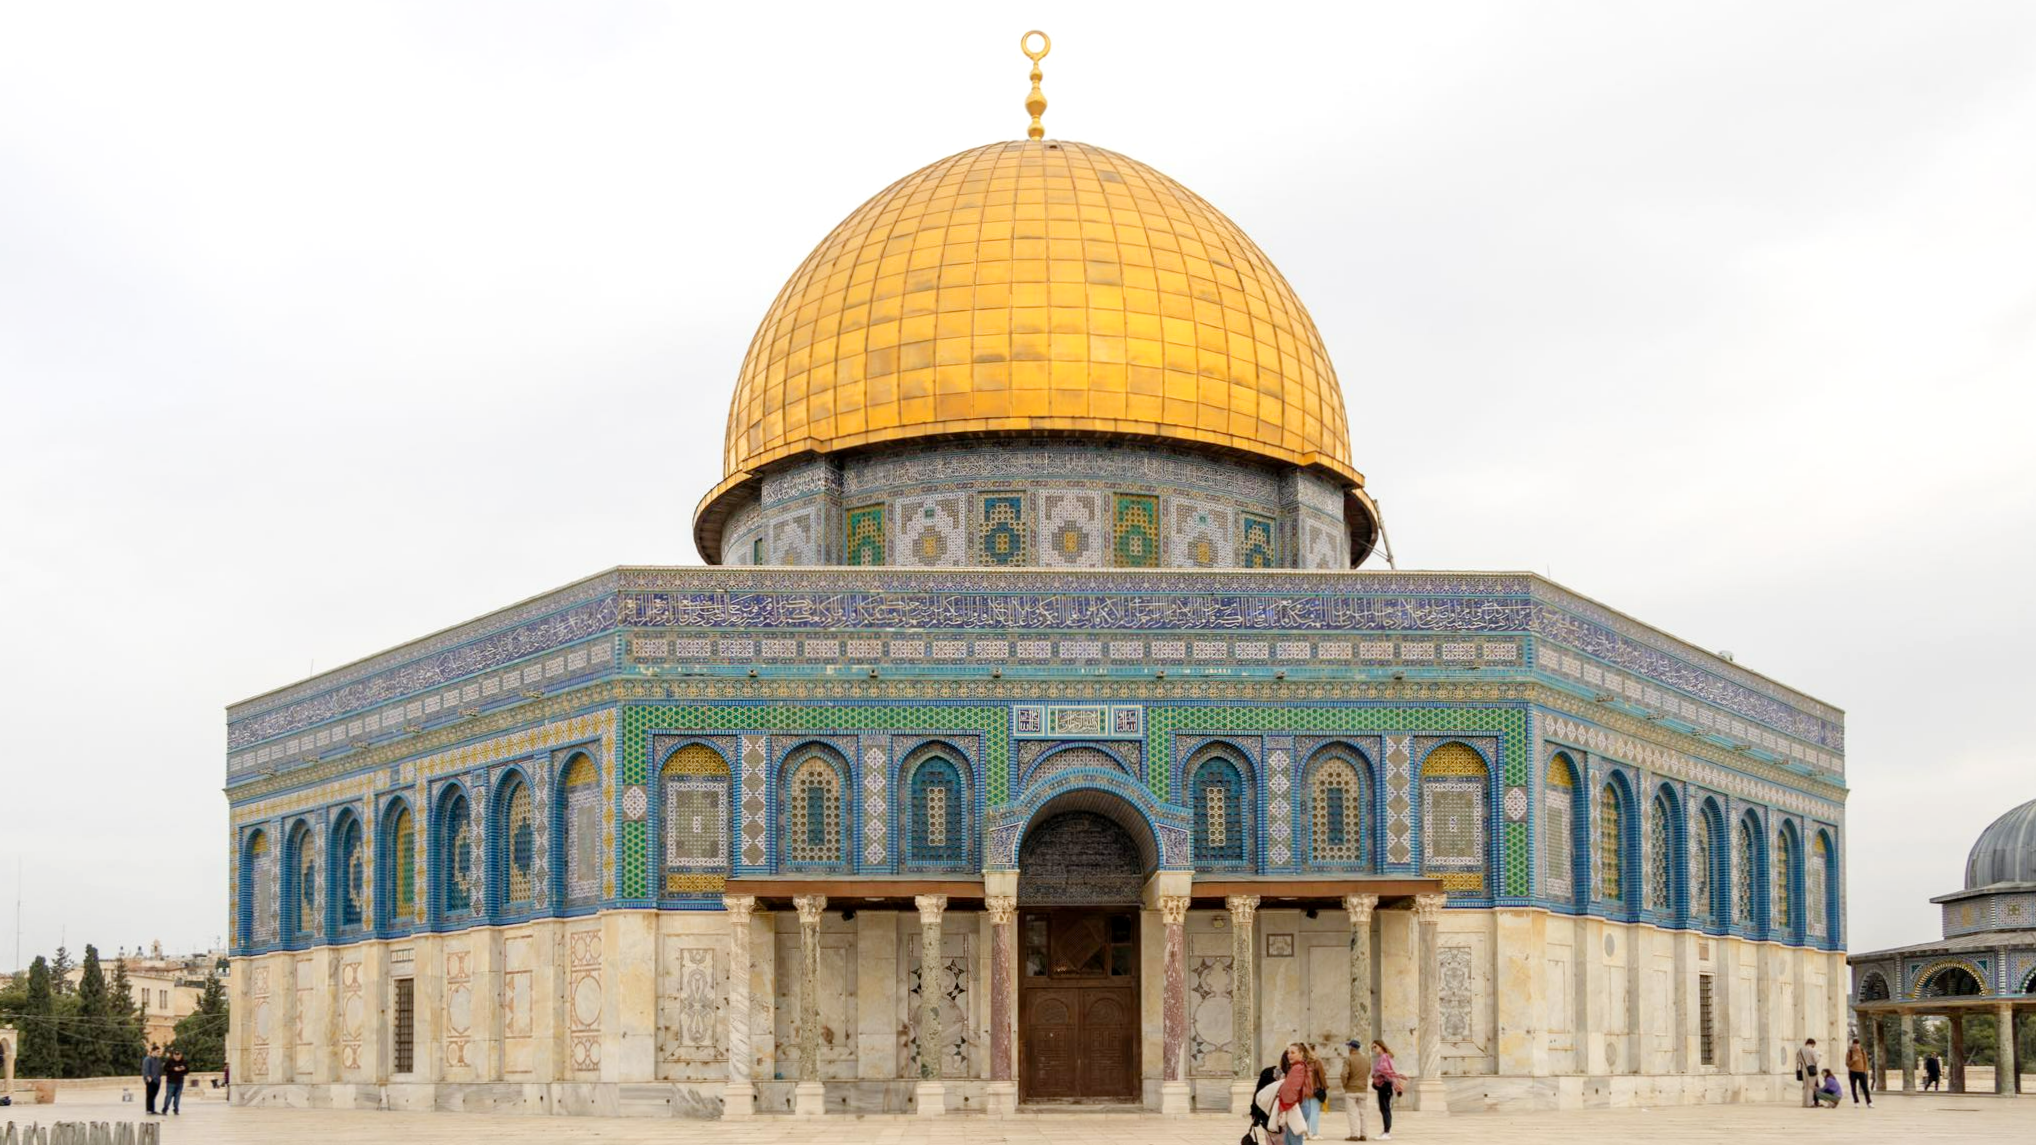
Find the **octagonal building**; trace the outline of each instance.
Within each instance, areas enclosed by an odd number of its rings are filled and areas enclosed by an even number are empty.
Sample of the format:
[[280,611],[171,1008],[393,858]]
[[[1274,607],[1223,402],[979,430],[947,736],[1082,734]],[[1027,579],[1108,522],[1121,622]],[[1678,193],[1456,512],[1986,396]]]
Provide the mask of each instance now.
[[233,1099],[240,1103],[713,1117],[1010,1111],[1022,1103],[1135,1104],[1170,1113],[1240,1107],[1258,1071],[1287,1041],[1382,1037],[1411,1079],[1407,1101],[1425,1111],[1765,1099],[1794,1094],[1790,1049],[1845,1034],[1843,716],[1837,709],[1528,573],[1357,571],[1383,544],[1378,508],[1356,463],[1344,393],[1312,318],[1264,252],[1216,208],[1152,168],[1100,147],[1043,138],[978,147],[911,173],[854,210],[795,271],[760,324],[733,388],[722,480],[701,499],[692,527],[705,567],[618,567],[228,708],[233,915]]

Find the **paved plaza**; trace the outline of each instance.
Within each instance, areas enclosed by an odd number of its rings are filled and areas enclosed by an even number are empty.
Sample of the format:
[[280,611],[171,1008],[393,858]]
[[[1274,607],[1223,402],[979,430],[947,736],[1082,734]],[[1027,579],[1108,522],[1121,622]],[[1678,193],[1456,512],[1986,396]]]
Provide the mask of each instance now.
[[[210,1101],[191,1104],[181,1117],[166,1119],[164,1145],[265,1145],[294,1140],[334,1143],[401,1142],[405,1145],[602,1142],[606,1145],[725,1145],[732,1137],[752,1144],[825,1142],[829,1145],[912,1145],[923,1142],[1005,1142],[1014,1145],[1231,1145],[1242,1132],[1243,1120],[1223,1113],[1168,1119],[1141,1113],[1023,1113],[1007,1120],[965,1115],[929,1121],[907,1116],[835,1117],[816,1122],[764,1116],[742,1124],[708,1121],[270,1110],[231,1107]],[[1775,1104],[1511,1114],[1406,1115],[1397,1122],[1394,1141],[1526,1145],[1579,1145],[1590,1142],[1649,1143],[1782,1141],[1797,1145],[1897,1141],[2018,1141],[2036,1137],[2036,1097],[2005,1099],[1979,1095],[1905,1098],[1891,1094],[1876,1107],[1810,1111]],[[55,1106],[0,1109],[0,1122],[135,1119],[136,1105],[83,1099]],[[1340,1110],[1325,1114],[1324,1129],[1340,1131],[1344,1128]]]

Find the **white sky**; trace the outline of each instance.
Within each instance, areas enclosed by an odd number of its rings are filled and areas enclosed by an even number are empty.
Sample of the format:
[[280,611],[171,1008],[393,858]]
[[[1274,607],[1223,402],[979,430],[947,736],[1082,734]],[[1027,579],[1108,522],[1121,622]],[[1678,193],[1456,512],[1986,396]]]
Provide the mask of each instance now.
[[[718,474],[725,403],[754,324],[810,246],[867,196],[918,165],[1024,130],[1021,31],[1045,27],[1049,133],[1130,153],[1196,189],[1256,237],[1312,308],[1346,387],[1356,448],[1406,567],[1531,569],[1849,710],[1852,948],[1936,937],[1931,895],[1958,888],[1969,840],[1997,813],[2036,794],[2025,731],[2036,623],[2023,597],[2036,564],[2036,472],[2026,439],[2036,398],[2036,7],[2020,3],[1112,5],[723,5],[712,11],[651,4],[92,4],[49,0],[0,11],[0,715],[0,896],[25,862],[24,956],[71,944],[205,946],[225,931],[224,705],[622,562],[691,563],[690,510]],[[0,967],[14,959],[12,912],[0,907]]]

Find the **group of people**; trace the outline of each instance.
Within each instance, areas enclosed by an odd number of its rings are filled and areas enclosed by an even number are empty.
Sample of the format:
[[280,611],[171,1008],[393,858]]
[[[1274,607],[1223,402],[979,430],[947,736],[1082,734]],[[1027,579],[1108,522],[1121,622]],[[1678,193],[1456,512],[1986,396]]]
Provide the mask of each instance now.
[[174,1049],[165,1057],[160,1045],[151,1045],[142,1065],[142,1076],[144,1084],[147,1114],[158,1115],[157,1100],[160,1091],[162,1104],[161,1115],[180,1115],[182,1092],[191,1067],[182,1051]]
[[[1822,1067],[1815,1038],[1809,1038],[1797,1052],[1795,1060],[1796,1077],[1802,1086],[1802,1105],[1806,1108],[1836,1108],[1845,1094],[1832,1070]],[[1859,1038],[1854,1037],[1846,1055],[1845,1065],[1848,1072],[1853,1103],[1858,1106],[1863,1093],[1866,1107],[1873,1106],[1872,1088],[1869,1078],[1869,1057]],[[1934,1080],[1936,1072],[1933,1068],[1930,1074]]]
[[[1258,1079],[1258,1088],[1251,1112],[1252,1129],[1247,1134],[1247,1145],[1298,1145],[1305,1140],[1320,1137],[1320,1115],[1329,1097],[1327,1068],[1309,1045],[1298,1042],[1286,1046],[1277,1065],[1264,1068]],[[1390,1049],[1381,1041],[1370,1042],[1369,1053],[1357,1039],[1347,1042],[1339,1079],[1350,1131],[1347,1141],[1367,1141],[1365,1090],[1375,1093],[1381,1124],[1380,1140],[1391,1140],[1393,1099],[1403,1092],[1405,1079],[1395,1067]]]

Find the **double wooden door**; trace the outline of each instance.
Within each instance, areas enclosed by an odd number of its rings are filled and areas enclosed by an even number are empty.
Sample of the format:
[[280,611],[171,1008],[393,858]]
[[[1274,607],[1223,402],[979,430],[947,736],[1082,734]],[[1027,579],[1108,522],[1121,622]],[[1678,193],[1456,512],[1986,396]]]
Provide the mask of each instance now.
[[1140,1100],[1139,1049],[1142,1038],[1139,1017],[1137,915],[1133,909],[1087,909],[1026,911],[1021,919],[1019,1044],[1021,1051],[1021,1097],[1027,1101],[1135,1101]]

